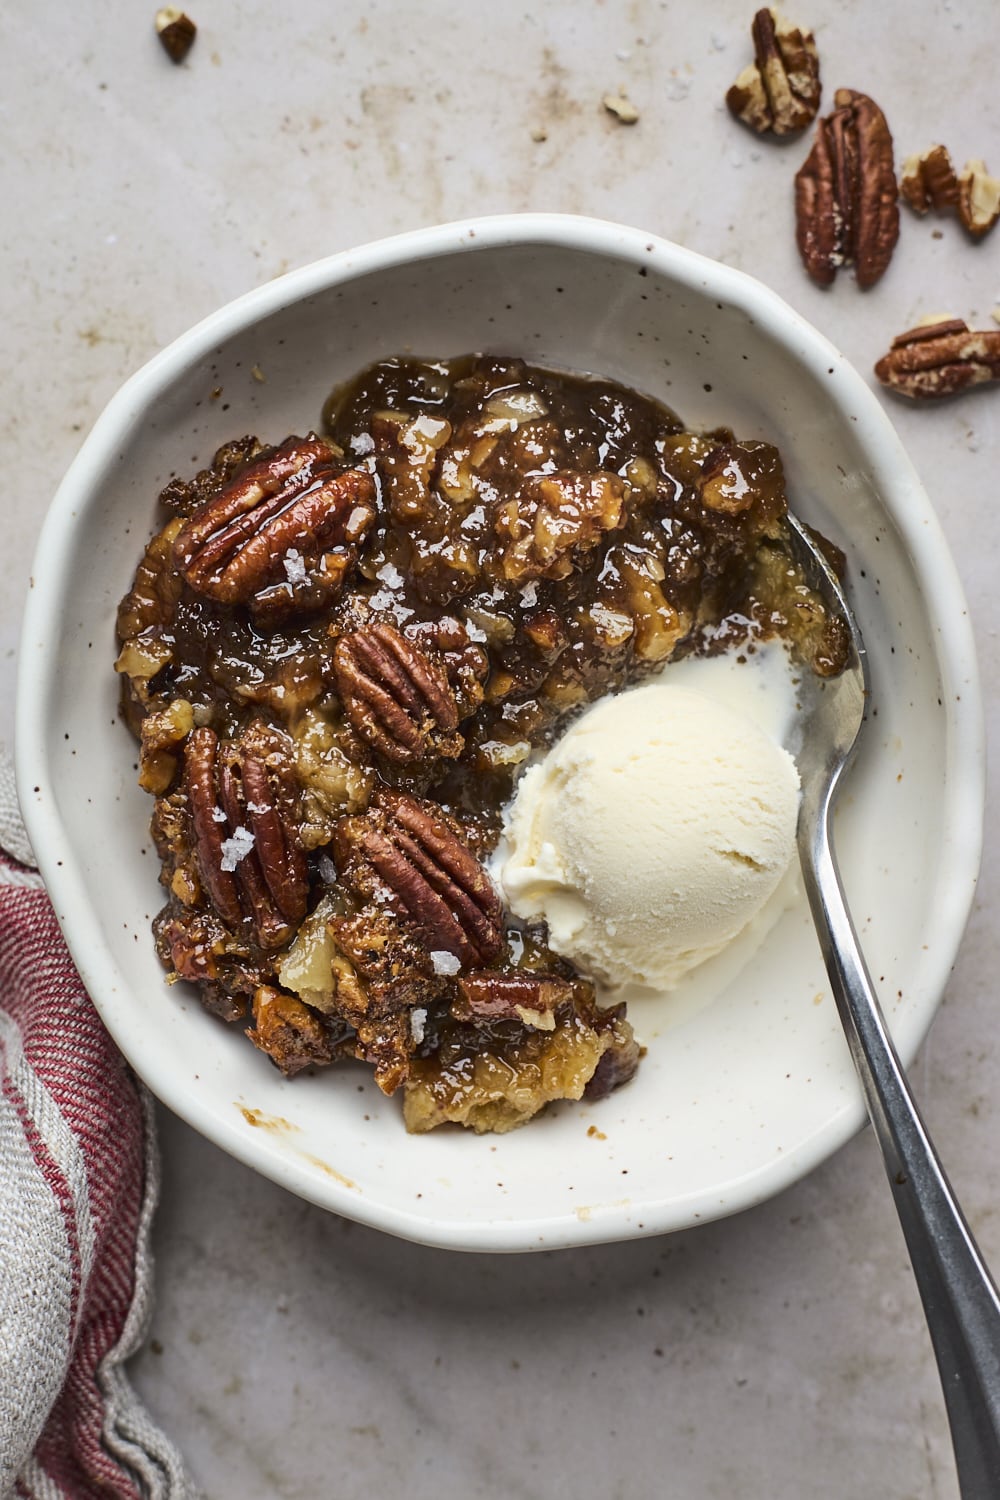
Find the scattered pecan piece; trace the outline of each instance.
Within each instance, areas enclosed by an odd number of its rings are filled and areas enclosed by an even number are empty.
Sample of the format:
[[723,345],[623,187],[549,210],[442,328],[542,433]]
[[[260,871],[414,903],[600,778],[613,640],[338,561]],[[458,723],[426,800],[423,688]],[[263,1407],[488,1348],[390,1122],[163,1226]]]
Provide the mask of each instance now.
[[875,374],[880,382],[901,395],[917,399],[938,399],[958,394],[971,387],[1000,380],[1000,329],[973,331],[962,320],[947,320],[935,324],[919,326],[895,337],[889,352],[875,365]]
[[978,239],[985,235],[1000,218],[1000,179],[990,176],[983,161],[978,159],[967,162],[958,180],[957,212],[960,220],[969,234]]
[[201,727],[190,734],[185,745],[185,780],[201,881],[216,911],[227,925],[238,928],[248,916],[262,948],[275,948],[287,941],[305,914],[309,875],[297,835],[294,811],[297,789],[290,766],[292,750],[284,735],[258,721],[251,724],[239,740],[220,744],[213,730]]
[[498,536],[507,543],[502,556],[502,570],[504,578],[517,583],[539,578],[564,579],[574,570],[574,554],[588,551],[599,543],[605,533],[624,524],[625,483],[619,475],[599,470],[592,473],[565,471],[527,478],[519,497],[501,508],[494,524]]
[[458,978],[458,994],[451,1004],[451,1013],[457,1020],[470,1021],[517,1020],[532,1029],[553,1030],[555,1008],[573,997],[574,985],[557,975],[516,969],[487,969],[466,974]]
[[771,9],[763,8],[756,13],[751,25],[756,60],[745,68],[726,95],[726,102],[733,115],[758,133],[772,132],[779,137],[800,132],[812,122],[818,110],[821,90],[818,56],[813,33],[792,26]]
[[364,897],[384,899],[387,892],[397,908],[411,919],[430,950],[447,951],[466,964],[487,964],[497,957],[502,946],[502,905],[491,880],[470,849],[457,824],[436,805],[384,787],[365,815],[341,820],[334,837],[334,849],[340,875]]
[[915,212],[924,216],[931,208],[939,214],[957,208],[959,190],[957,177],[947,149],[941,145],[936,145],[922,155],[912,155],[904,162],[900,184],[900,195]]
[[455,757],[463,750],[464,738],[458,731],[459,711],[445,668],[389,622],[378,622],[340,638],[334,652],[334,673],[344,709],[353,726],[372,747],[394,763],[407,764],[431,756]]
[[178,64],[184,61],[194,42],[197,32],[195,24],[184,12],[174,6],[167,6],[157,11],[155,18],[155,27],[159,40],[173,63]]
[[954,213],[971,236],[978,239],[987,233],[1000,218],[1000,180],[990,176],[983,161],[977,159],[968,161],[960,175],[956,174],[946,147],[937,144],[922,156],[914,155],[905,161],[899,194],[921,216],[932,208],[939,214]]
[[173,541],[174,564],[193,591],[227,605],[244,604],[263,614],[276,613],[284,606],[314,608],[338,592],[346,570],[375,515],[375,485],[366,470],[337,471],[333,449],[323,439],[290,438],[247,466],[187,521]]
[[898,237],[899,221],[892,138],[882,110],[867,96],[849,89],[836,90],[834,111],[820,121],[814,146],[794,179],[798,247],[807,272],[820,286],[832,284],[838,267],[853,263],[859,287],[869,288],[885,273]]
[[337,1029],[295,997],[266,984],[258,988],[253,995],[252,1008],[255,1026],[246,1033],[251,1042],[270,1057],[286,1076],[290,1076],[311,1065],[324,1065],[334,1062],[343,1049],[342,1044],[350,1032],[347,1028]]

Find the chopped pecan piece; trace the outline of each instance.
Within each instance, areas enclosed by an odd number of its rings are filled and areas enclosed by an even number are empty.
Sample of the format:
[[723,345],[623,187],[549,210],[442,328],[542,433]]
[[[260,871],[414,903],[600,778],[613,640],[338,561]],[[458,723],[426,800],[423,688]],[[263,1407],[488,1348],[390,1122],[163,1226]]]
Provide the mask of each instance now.
[[450,438],[452,430],[449,422],[426,414],[412,418],[400,412],[388,411],[374,414],[371,429],[379,471],[388,495],[390,512],[394,519],[411,526],[429,520],[442,508],[433,491],[431,481],[437,462],[438,451]]
[[958,180],[957,212],[960,220],[969,234],[978,239],[985,235],[1000,218],[1000,179],[990,176],[983,161],[978,159],[967,162]]
[[168,6],[157,10],[155,17],[155,27],[157,35],[165,51],[174,64],[182,63],[193,45],[197,32],[196,24],[178,7]]
[[344,1050],[343,1045],[350,1029],[331,1026],[328,1020],[312,1011],[298,999],[271,986],[262,986],[254,992],[252,1006],[255,1026],[246,1033],[251,1042],[270,1057],[286,1076],[290,1076],[309,1066],[331,1064]]
[[339,952],[350,965],[359,981],[358,994],[353,1004],[349,996],[339,997],[338,1008],[357,1025],[367,1018],[384,1019],[399,1011],[409,1012],[415,1005],[426,1005],[442,993],[442,982],[435,976],[429,952],[406,920],[383,908],[368,903],[360,912],[332,919],[329,929]]
[[268,977],[262,964],[254,962],[247,945],[229,931],[212,910],[201,908],[183,908],[172,902],[154,918],[153,929],[158,956],[172,977],[198,984],[202,1004],[228,1022],[241,1019],[245,1013],[249,996]]
[[635,1038],[630,1025],[625,1018],[625,1007],[622,1003],[604,1014],[613,1019],[613,1040],[601,1057],[591,1078],[584,1089],[584,1097],[590,1102],[597,1102],[607,1097],[634,1077],[644,1051]]
[[880,382],[899,394],[916,399],[938,399],[958,394],[971,387],[1000,380],[1000,329],[971,331],[963,320],[947,320],[935,324],[919,326],[895,337],[889,352],[875,365],[875,373]]
[[969,234],[977,239],[986,234],[1000,218],[1000,180],[990,176],[983,160],[968,160],[960,176],[956,174],[946,147],[937,144],[922,156],[913,155],[905,161],[899,194],[920,215],[932,208],[938,213],[955,213]]
[[502,904],[490,879],[455,824],[437,805],[384,788],[364,816],[345,818],[338,826],[333,843],[340,873],[361,895],[370,898],[389,898],[414,924],[430,950],[450,952],[464,964],[490,963],[502,948]]
[[500,508],[495,524],[497,534],[507,543],[502,558],[503,577],[518,584],[536,578],[562,579],[574,570],[574,554],[586,552],[598,544],[605,533],[624,524],[625,484],[620,476],[600,470],[591,473],[568,471],[528,477],[517,499]]
[[554,1030],[554,1013],[557,1007],[573,997],[574,984],[553,974],[514,969],[487,969],[466,974],[457,979],[458,994],[451,1006],[451,1014],[458,1020],[472,1021],[517,1020],[532,1030]]
[[293,993],[311,1008],[329,1014],[340,1014],[354,1019],[365,1014],[368,1008],[368,996],[353,965],[338,943],[334,925],[341,917],[342,900],[335,887],[326,893],[300,926],[294,940],[276,963],[277,976],[282,988]]
[[[124,643],[134,642],[139,637],[156,652],[160,652],[160,643],[152,633],[169,623],[183,586],[173,570],[173,545],[182,523],[175,518],[149,542],[137,568],[132,587],[122,600],[118,608],[116,626],[119,640]],[[121,668],[128,676],[133,676],[126,661]],[[169,659],[169,649],[163,659]]]
[[193,705],[183,699],[174,699],[161,711],[148,714],[141,722],[140,731],[141,744],[139,786],[155,795],[160,795],[168,789],[177,771],[179,748],[194,725]]
[[255,721],[239,740],[221,745],[211,728],[193,730],[185,745],[185,780],[201,881],[216,911],[227,925],[238,928],[249,917],[261,948],[275,948],[286,942],[305,914],[309,875],[297,835],[294,813],[297,791],[290,767],[291,747],[282,733]]
[[798,248],[807,272],[820,286],[832,284],[838,267],[853,263],[859,287],[867,288],[875,284],[887,269],[898,237],[899,219],[892,139],[883,113],[868,96],[849,89],[836,90],[834,111],[820,121],[813,149],[795,177],[795,196]]
[[818,56],[813,33],[792,26],[771,9],[765,8],[757,12],[751,25],[756,60],[743,71],[726,95],[726,102],[733,115],[758,133],[772,132],[779,137],[796,133],[806,128],[815,118],[819,105],[821,91]]
[[227,605],[248,604],[255,613],[278,615],[282,609],[313,608],[335,595],[375,514],[375,484],[366,470],[337,471],[332,447],[323,439],[290,438],[247,466],[187,521],[173,541],[173,558],[176,567],[193,591]]
[[459,711],[445,668],[389,622],[378,622],[339,638],[334,655],[334,673],[344,709],[353,726],[372,747],[394,763],[407,764],[431,756],[455,757],[463,750],[464,738],[458,731]]
[[745,441],[721,444],[706,457],[696,484],[700,503],[717,516],[736,518],[741,517],[757,506],[762,530],[768,533],[772,523],[783,515],[785,510],[785,483],[780,454],[774,446],[765,442]]
[[934,145],[926,154],[909,156],[904,163],[900,184],[900,195],[915,212],[923,216],[931,209],[941,213],[955,209],[958,202],[958,180],[947,149],[941,145]]

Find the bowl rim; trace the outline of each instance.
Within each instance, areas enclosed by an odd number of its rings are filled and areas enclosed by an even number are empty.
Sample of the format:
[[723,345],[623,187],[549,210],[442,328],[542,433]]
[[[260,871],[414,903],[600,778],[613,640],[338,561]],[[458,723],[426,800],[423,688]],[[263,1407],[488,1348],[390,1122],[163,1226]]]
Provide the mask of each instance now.
[[746,314],[796,360],[826,381],[831,366],[839,378],[828,382],[830,399],[851,423],[869,463],[881,506],[901,535],[929,609],[944,692],[949,842],[955,877],[944,884],[935,925],[948,940],[937,944],[915,1038],[902,1059],[909,1064],[936,1012],[970,912],[981,858],[985,793],[985,742],[982,701],[972,628],[961,583],[935,512],[897,433],[874,393],[840,351],[774,291],[751,276],[642,229],[579,215],[535,213],[476,217],[398,234],[322,258],[240,295],[177,337],[124,382],[101,412],[55,493],[39,535],[24,615],[18,665],[15,724],[15,774],[26,828],[66,941],[103,1021],[126,1058],[157,1096],[192,1127],[247,1165],[321,1206],[406,1239],[450,1249],[512,1251],[586,1244],[673,1231],[750,1207],[796,1182],[847,1142],[866,1118],[860,1092],[799,1147],[729,1183],[642,1210],[642,1228],[633,1224],[637,1211],[524,1220],[468,1222],[428,1218],[368,1201],[329,1178],[322,1181],[218,1115],[201,1095],[185,1095],[148,1040],[90,906],[85,879],[62,835],[46,732],[46,711],[58,635],[61,583],[69,573],[78,523],[93,501],[107,461],[164,390],[225,341],[288,306],[370,274],[457,253],[533,246],[565,249],[657,270],[688,290],[711,294]]

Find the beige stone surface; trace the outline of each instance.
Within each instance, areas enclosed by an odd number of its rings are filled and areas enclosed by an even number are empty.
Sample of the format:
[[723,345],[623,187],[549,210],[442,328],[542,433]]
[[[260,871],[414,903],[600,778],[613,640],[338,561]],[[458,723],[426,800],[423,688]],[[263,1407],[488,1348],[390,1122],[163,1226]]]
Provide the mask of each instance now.
[[[0,739],[10,739],[19,616],[40,519],[58,480],[106,399],[141,362],[213,307],[293,266],[384,233],[481,212],[549,208],[631,221],[762,277],[868,371],[891,335],[940,310],[986,324],[1000,296],[999,237],[973,246],[954,224],[904,217],[897,257],[881,285],[862,295],[847,275],[828,293],[807,282],[794,251],[790,183],[807,145],[760,142],[730,119],[720,101],[749,56],[750,6],[727,0],[499,5],[493,2],[190,0],[200,34],[187,62],[175,69],[158,47],[149,10],[129,0],[7,7],[0,70],[5,132],[0,333],[7,376],[2,414],[4,547],[0,553]],[[164,1196],[156,1227],[158,1301],[151,1344],[135,1363],[136,1381],[211,1497],[409,1496],[618,1497],[953,1500],[957,1493],[931,1350],[874,1145],[867,1133],[793,1190],[750,1213],[672,1238],[527,1258],[467,1257],[414,1247],[340,1221],[286,1195],[164,1116]],[[872,92],[888,113],[900,158],[944,139],[954,158],[1000,163],[994,78],[984,45],[998,26],[991,0],[914,7],[900,0],[806,0],[793,14],[816,29],[827,104],[840,84]],[[913,1074],[920,1099],[985,1251],[1000,1266],[1000,1058],[996,1021],[998,865],[992,801],[980,895],[953,981]],[[995,732],[1000,701],[995,572],[1000,540],[995,481],[1000,393],[986,392],[926,411],[883,398],[939,511],[969,597],[981,654],[988,719]],[[623,89],[641,117],[625,128],[601,103]]]

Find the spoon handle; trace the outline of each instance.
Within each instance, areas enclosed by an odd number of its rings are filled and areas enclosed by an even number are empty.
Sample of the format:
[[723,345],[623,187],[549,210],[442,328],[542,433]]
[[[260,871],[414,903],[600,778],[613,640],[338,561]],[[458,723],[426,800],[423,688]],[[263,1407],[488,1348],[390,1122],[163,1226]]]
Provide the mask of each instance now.
[[947,1406],[962,1500],[996,1500],[1000,1493],[1000,1298],[938,1158],[906,1080],[858,944],[841,885],[829,830],[830,797],[814,817],[801,821],[799,850],[805,883],[829,978],[882,1154],[931,1335]]

